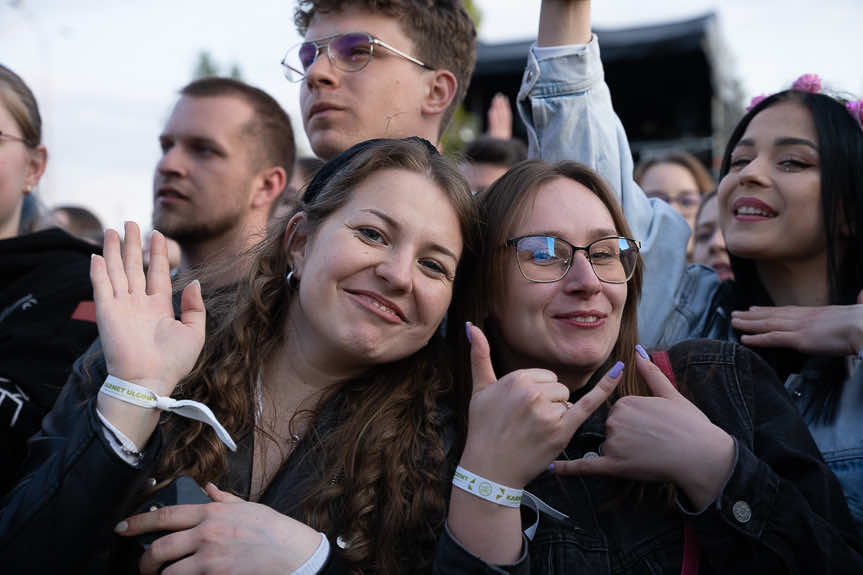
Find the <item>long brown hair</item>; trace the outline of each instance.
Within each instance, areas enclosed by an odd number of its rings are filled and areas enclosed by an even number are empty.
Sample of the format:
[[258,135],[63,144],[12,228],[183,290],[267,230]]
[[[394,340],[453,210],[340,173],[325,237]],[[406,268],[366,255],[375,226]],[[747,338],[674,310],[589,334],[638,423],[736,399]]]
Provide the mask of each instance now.
[[[491,319],[492,302],[500,293],[505,281],[505,268],[510,252],[498,249],[509,239],[516,224],[530,208],[541,185],[557,178],[566,178],[582,184],[595,194],[609,210],[618,234],[632,238],[632,233],[615,198],[605,182],[592,170],[576,162],[563,162],[551,164],[541,160],[528,160],[515,166],[485,191],[477,196],[481,218],[482,241],[476,260],[468,265],[470,276],[464,279],[465,289],[457,290],[450,319],[466,319],[483,328]],[[627,285],[627,298],[622,312],[620,332],[610,357],[610,361],[622,360],[628,363],[638,342],[637,305],[640,297],[644,264],[639,254],[635,270]],[[617,395],[650,395],[649,389],[638,376],[635,369],[626,369],[617,388]],[[453,325],[449,337],[462,340],[457,349],[468,350],[463,327]],[[492,360],[496,348],[493,339],[500,336],[492,329],[487,331],[492,348]],[[461,365],[469,364],[462,351]]]
[[[302,503],[307,523],[348,543],[341,553],[354,572],[397,573],[427,569],[447,510],[449,469],[459,440],[452,437],[454,416],[467,408],[457,402],[465,395],[456,389],[440,332],[436,330],[428,344],[409,357],[373,368],[369,372],[332,390],[318,405],[317,410],[327,403],[326,430],[313,421],[310,436],[316,476]],[[234,437],[256,429],[255,412],[256,381],[265,360],[284,342],[286,315],[296,291],[289,288],[284,276],[289,263],[283,239],[291,214],[282,219],[255,250],[249,275],[234,293],[223,293],[206,303],[210,321],[206,343],[194,370],[182,381],[175,396],[205,401]],[[459,218],[466,254],[477,238],[476,210],[466,180],[424,140],[412,138],[405,140],[375,140],[359,144],[330,161],[315,178],[294,213],[304,212],[311,233],[350,198],[356,186],[371,174],[384,169],[402,169],[426,175],[446,193]],[[227,469],[226,450],[210,428],[198,422],[166,416],[169,444],[160,465],[160,480],[189,474],[200,482],[216,481]]]

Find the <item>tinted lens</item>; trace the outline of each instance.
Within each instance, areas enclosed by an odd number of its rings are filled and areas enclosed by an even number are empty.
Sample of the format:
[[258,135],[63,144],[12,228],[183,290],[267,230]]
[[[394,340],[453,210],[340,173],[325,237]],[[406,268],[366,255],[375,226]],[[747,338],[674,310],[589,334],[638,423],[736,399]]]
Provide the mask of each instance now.
[[606,238],[593,243],[589,246],[589,255],[592,266],[598,278],[602,281],[610,283],[624,283],[631,277],[637,258],[638,250],[634,243],[625,238]]
[[372,49],[370,37],[366,34],[358,33],[349,33],[336,38],[331,41],[329,49],[332,57],[336,66],[345,71],[356,71],[362,69],[369,61]]
[[556,281],[565,275],[572,253],[568,245],[550,236],[529,236],[519,240],[516,246],[517,259],[519,267],[526,278],[533,281],[545,282]]
[[298,56],[303,70],[307,70],[313,63],[316,57],[318,49],[314,43],[310,42],[305,42],[301,44],[298,52]]

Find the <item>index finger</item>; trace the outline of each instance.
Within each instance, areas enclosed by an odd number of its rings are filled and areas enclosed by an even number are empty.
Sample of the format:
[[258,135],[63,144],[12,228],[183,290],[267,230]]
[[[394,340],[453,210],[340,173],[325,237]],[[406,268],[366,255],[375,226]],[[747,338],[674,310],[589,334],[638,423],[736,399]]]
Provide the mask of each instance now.
[[150,256],[149,267],[147,273],[147,288],[146,293],[149,295],[171,293],[170,267],[168,262],[167,243],[164,235],[157,231],[153,231],[151,238]]
[[563,417],[565,427],[573,433],[586,421],[595,410],[607,400],[616,388],[621,379],[621,374],[625,364],[619,360],[609,371],[606,375],[601,378],[592,389],[568,409]]
[[207,507],[213,504],[189,504],[185,505],[172,505],[132,516],[117,524],[114,531],[124,536],[130,536],[157,531],[177,531],[191,528],[203,521],[208,511]]

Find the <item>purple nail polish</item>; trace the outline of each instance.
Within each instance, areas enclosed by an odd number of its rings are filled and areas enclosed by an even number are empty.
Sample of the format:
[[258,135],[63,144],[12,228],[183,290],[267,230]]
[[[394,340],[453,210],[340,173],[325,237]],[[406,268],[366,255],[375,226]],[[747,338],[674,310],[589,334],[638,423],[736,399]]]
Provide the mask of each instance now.
[[548,467],[547,469],[549,472],[553,472],[555,468],[555,464],[552,462]]
[[472,324],[470,323],[472,322],[466,322],[465,325],[466,332],[466,336],[468,340],[469,343],[472,344],[472,337],[470,328]]
[[639,344],[635,345],[635,349],[637,352],[643,359],[648,360],[650,359],[649,356],[644,348]]
[[624,362],[618,361],[611,369],[608,374],[610,379],[617,379],[623,371],[624,367]]

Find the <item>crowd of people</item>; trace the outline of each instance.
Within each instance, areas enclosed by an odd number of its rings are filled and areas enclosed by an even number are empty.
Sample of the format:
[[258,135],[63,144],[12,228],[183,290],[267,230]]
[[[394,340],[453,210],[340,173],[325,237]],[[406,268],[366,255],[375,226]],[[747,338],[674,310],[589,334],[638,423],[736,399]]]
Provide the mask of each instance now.
[[289,80],[299,81],[303,126],[316,158],[296,158],[292,122],[271,95],[237,80],[205,77],[184,86],[159,138],[162,155],[154,171],[152,235],[128,221],[121,235],[69,206],[46,215],[32,196],[48,162],[36,98],[17,73],[0,64],[0,457],[0,566],[11,573],[684,573],[862,573],[863,558],[863,247],[856,222],[863,221],[863,100],[848,102],[823,91],[817,76],[804,75],[789,88],[755,100],[729,137],[715,183],[699,160],[681,151],[644,159],[637,169],[606,85],[589,0],[542,0],[538,31],[515,106],[528,131],[527,147],[512,139],[510,102],[497,96],[489,113],[489,130],[457,162],[438,153],[441,135],[464,97],[475,59],[475,25],[459,0],[298,0],[294,21],[304,40],[281,61]]

